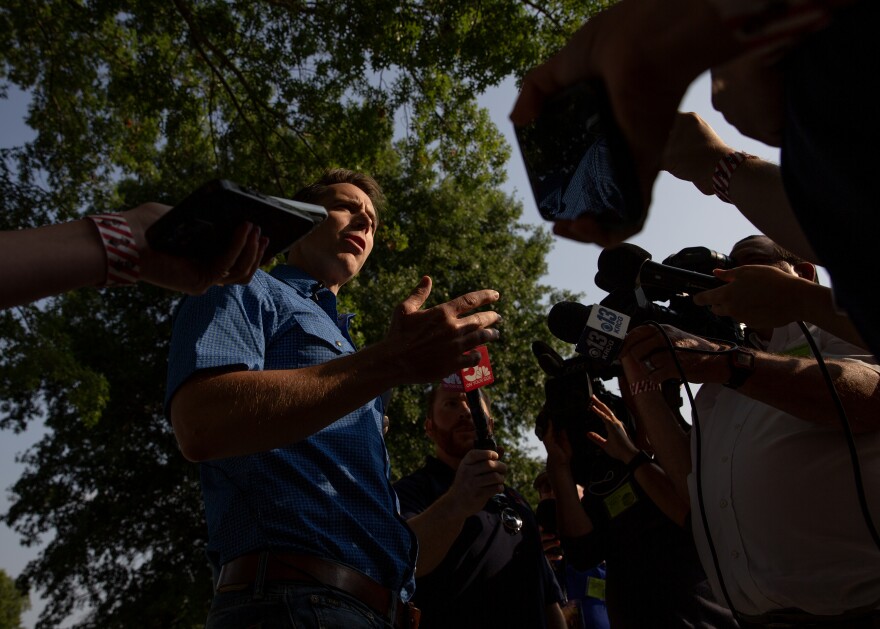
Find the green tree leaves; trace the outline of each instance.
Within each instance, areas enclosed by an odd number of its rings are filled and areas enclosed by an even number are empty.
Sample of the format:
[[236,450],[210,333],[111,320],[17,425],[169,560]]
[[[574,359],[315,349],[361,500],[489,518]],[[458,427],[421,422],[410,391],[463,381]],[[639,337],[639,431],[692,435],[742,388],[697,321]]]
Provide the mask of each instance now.
[[[428,306],[482,287],[501,292],[502,337],[489,348],[496,381],[491,387],[497,439],[507,450],[512,484],[534,499],[530,484],[540,464],[522,447],[543,397],[542,378],[529,348],[533,339],[551,341],[543,320],[550,303],[566,297],[541,284],[551,240],[546,231],[521,224],[522,205],[500,189],[510,148],[475,99],[482,89],[521,73],[555,50],[601,4],[554,0],[539,4],[511,0],[395,2],[388,0],[306,1],[146,0],[8,0],[0,10],[0,79],[32,91],[28,123],[38,134],[32,144],[0,153],[0,228],[13,229],[133,206],[149,199],[173,204],[207,179],[222,177],[286,197],[327,167],[342,166],[371,172],[382,183],[388,198],[373,254],[362,273],[341,292],[341,309],[356,312],[354,335],[364,345],[383,336],[392,310],[425,273],[435,280]],[[30,544],[48,542],[40,556],[25,569],[20,583],[45,592],[49,600],[40,624],[53,627],[85,609],[79,627],[173,627],[202,625],[211,593],[197,467],[182,458],[162,409],[170,323],[177,296],[148,286],[105,291],[86,289],[0,314],[0,427],[15,430],[42,419],[47,435],[24,456],[25,472],[12,489],[12,506],[2,518]],[[387,440],[394,475],[404,475],[419,465],[431,447],[422,430],[421,385],[395,391]]]
[[20,629],[21,625],[21,617],[22,613],[30,609],[29,597],[17,589],[14,580],[7,575],[5,571],[0,570],[0,629]]

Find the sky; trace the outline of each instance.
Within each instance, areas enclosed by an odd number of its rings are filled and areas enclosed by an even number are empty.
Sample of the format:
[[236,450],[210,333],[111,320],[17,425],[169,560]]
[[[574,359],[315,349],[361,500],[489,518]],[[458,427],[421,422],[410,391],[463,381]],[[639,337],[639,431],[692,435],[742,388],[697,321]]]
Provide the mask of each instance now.
[[[686,247],[701,246],[727,254],[735,241],[758,232],[733,206],[702,194],[691,184],[662,172],[655,185],[653,202],[643,231],[628,240],[653,254],[652,259],[658,262]],[[585,294],[584,304],[598,303],[606,294],[595,286],[596,261],[601,250],[598,246],[554,237],[554,246],[548,257],[548,274],[543,280],[546,284]],[[538,214],[513,133],[513,128],[507,117],[518,92],[512,79],[488,92],[479,99],[512,147],[505,189],[524,203],[523,223],[549,225]],[[705,75],[694,82],[681,104],[680,110],[696,112],[707,121],[726,142],[733,147],[778,163],[778,150],[742,136],[711,108],[709,76]],[[35,427],[22,435],[0,432],[0,513],[8,508],[8,490],[23,471],[14,458],[39,439],[40,431]],[[20,93],[10,89],[9,100],[0,100],[0,146],[14,146],[27,140],[33,135],[23,124],[27,99]],[[0,568],[15,578],[28,561],[38,556],[39,548],[21,548],[17,535],[0,524]],[[37,592],[31,594],[33,608],[23,616],[23,628],[33,629],[42,604]],[[543,455],[543,447],[534,439],[535,454]],[[829,285],[827,274],[820,268],[821,283]]]

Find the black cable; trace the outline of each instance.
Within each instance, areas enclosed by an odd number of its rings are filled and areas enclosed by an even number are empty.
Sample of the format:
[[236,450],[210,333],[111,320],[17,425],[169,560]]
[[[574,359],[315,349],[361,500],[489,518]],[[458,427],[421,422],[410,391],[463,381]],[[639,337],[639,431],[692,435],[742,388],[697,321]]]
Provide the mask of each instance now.
[[858,499],[865,523],[876,546],[880,551],[880,537],[875,526],[867,503],[857,450],[849,421],[830,374],[812,335],[803,321],[797,322],[803,333],[818,364],[838,413],[850,456]]
[[[720,351],[711,351],[694,348],[677,348],[660,323],[649,321],[645,323],[651,325],[660,331],[669,349],[687,394],[692,410],[692,424],[696,441],[694,449],[695,453],[694,469],[698,508],[718,581],[728,607],[737,622],[741,619],[739,613],[734,607],[720,570],[720,564],[710,530],[705,508],[702,487],[701,460],[701,441],[700,422],[693,395],[683,369],[677,356],[678,351],[684,352],[710,354],[725,354],[735,351],[736,346]],[[859,504],[865,523],[876,546],[880,551],[880,539],[867,503],[857,450],[849,421],[824,360],[811,333],[802,321],[797,321],[799,326],[817,362],[839,417],[849,452]],[[710,339],[718,342],[727,342]]]
[[718,582],[726,603],[738,625],[741,619],[739,613],[734,606],[721,573],[717,552],[710,531],[703,498],[701,467],[701,437],[699,417],[696,408],[695,401],[684,370],[675,352],[683,350],[696,353],[717,354],[730,353],[735,348],[731,348],[718,352],[693,349],[677,348],[669,337],[662,325],[652,320],[645,323],[651,325],[660,331],[667,344],[688,396],[692,411],[692,424],[694,432],[695,446],[695,458],[693,470],[695,477],[698,508],[703,528],[709,548]]

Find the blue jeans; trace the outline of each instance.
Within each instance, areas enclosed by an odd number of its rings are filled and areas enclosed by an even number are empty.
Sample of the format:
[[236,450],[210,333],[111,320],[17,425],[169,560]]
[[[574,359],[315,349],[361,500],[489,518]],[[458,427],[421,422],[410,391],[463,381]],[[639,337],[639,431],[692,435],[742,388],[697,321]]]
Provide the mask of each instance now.
[[367,606],[347,594],[319,585],[292,583],[264,584],[262,595],[255,595],[251,588],[240,592],[215,593],[205,629],[392,629],[392,625]]

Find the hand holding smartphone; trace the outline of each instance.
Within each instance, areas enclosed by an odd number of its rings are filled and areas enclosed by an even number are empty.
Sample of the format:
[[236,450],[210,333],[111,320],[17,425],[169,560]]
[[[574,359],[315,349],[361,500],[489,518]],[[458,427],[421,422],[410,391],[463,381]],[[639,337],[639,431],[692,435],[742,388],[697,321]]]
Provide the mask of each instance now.
[[596,80],[575,85],[545,103],[538,118],[528,125],[516,127],[515,132],[538,209],[543,218],[550,221],[573,220],[586,216],[591,217],[606,230],[631,233],[640,230],[646,216],[637,177],[628,146],[616,124],[602,84]]
[[299,238],[307,233],[327,216],[326,209],[318,205],[274,197],[244,188],[228,180],[218,179],[207,182],[194,191],[151,226],[146,233],[147,241],[153,249],[191,258],[211,259],[224,253],[231,244],[233,232],[241,224],[248,221],[260,227],[261,235],[270,238],[261,264],[267,263],[272,257],[286,250]]

